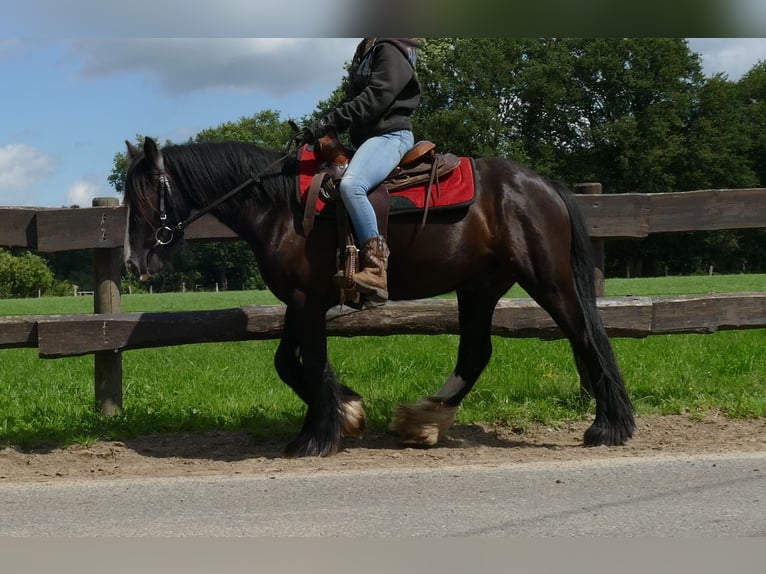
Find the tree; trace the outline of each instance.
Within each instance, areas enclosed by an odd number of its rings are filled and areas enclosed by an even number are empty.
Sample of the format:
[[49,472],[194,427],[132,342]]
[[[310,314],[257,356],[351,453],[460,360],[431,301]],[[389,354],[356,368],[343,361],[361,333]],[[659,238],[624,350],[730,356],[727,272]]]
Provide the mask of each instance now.
[[273,110],[265,110],[248,117],[242,117],[238,122],[226,122],[214,128],[209,128],[199,132],[194,139],[198,142],[207,141],[231,141],[250,142],[264,148],[282,150],[294,133],[288,122],[280,119],[280,112]]
[[[569,182],[600,181],[606,193],[639,192],[665,192],[716,187],[747,187],[763,181],[766,170],[766,66],[752,70],[740,87],[720,77],[705,80],[698,57],[681,38],[596,38],[487,39],[441,38],[425,42],[417,65],[423,88],[423,99],[414,117],[416,133],[437,143],[437,147],[468,155],[498,155],[512,158],[553,179]],[[722,232],[650,237],[640,242],[609,242],[610,271],[638,273],[695,272],[709,266],[743,268],[741,232]]]
[[27,297],[50,290],[54,285],[55,279],[53,273],[48,267],[43,258],[28,251],[23,252],[20,256],[15,256],[10,252],[4,249],[0,249],[0,297]]
[[751,68],[749,72],[743,76],[737,84],[739,103],[743,110],[744,130],[748,137],[750,146],[747,154],[760,185],[766,185],[766,62],[762,61]]
[[757,178],[748,155],[751,147],[751,138],[747,131],[746,108],[742,105],[739,86],[719,74],[707,80],[700,88],[685,131],[686,151],[683,164],[678,166],[680,187],[687,190],[698,189],[750,187],[757,185]]
[[89,249],[84,250],[66,251],[42,254],[42,257],[46,260],[47,264],[56,277],[69,283],[77,285],[82,290],[93,290],[94,286],[93,267],[93,251]]
[[[749,144],[749,148],[746,155],[755,177],[758,186],[766,186],[766,61],[759,61],[736,83],[739,95],[739,103],[744,109],[744,130]],[[762,247],[766,242],[766,229],[756,229],[738,232],[737,236],[741,247],[741,255],[744,262],[741,269],[755,271],[766,269],[766,255]]]
[[417,71],[422,87],[421,102],[413,117],[414,129],[417,139],[428,139],[436,142],[439,148],[463,155],[477,156],[498,155],[526,159],[521,144],[516,112],[520,101],[516,92],[518,85],[516,77],[523,63],[524,41],[502,38],[465,39],[460,38],[425,39],[417,65]]
[[441,147],[466,155],[496,155],[511,157],[548,176],[567,181],[601,181],[610,192],[637,191],[669,191],[676,184],[673,167],[685,151],[682,128],[690,114],[696,91],[703,81],[699,61],[682,39],[571,39],[444,38],[425,41],[417,70],[423,86],[423,99],[415,115],[415,130]]
[[656,192],[675,191],[677,171],[675,167],[686,150],[682,134],[697,91],[703,79],[698,58],[690,52],[684,40],[677,38],[601,38],[548,40],[532,43],[527,54],[528,63],[521,72],[519,97],[525,103],[522,112],[522,134],[531,160],[556,177],[571,181],[600,181],[609,193],[632,191]]

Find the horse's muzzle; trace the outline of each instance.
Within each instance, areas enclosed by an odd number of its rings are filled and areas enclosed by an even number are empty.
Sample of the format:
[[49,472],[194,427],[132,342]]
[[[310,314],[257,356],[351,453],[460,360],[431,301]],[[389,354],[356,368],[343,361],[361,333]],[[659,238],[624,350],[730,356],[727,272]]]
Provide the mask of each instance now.
[[157,254],[150,251],[145,257],[138,257],[137,254],[132,252],[129,257],[125,260],[125,265],[128,272],[129,272],[141,282],[145,282],[161,270],[163,266],[160,258]]

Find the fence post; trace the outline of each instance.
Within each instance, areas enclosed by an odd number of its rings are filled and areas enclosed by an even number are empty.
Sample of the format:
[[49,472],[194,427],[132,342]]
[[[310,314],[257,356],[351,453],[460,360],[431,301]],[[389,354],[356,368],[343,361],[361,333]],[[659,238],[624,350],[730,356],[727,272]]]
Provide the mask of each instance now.
[[[592,239],[591,242],[594,258],[594,278],[597,297],[603,297],[605,293],[604,274],[605,257],[604,252],[604,241],[599,239],[596,240]],[[594,195],[600,195],[602,192],[602,183],[588,182],[590,183],[578,183],[574,185],[574,189],[575,193]]]
[[[120,288],[122,257],[120,248],[94,248],[94,314],[119,313],[121,309]],[[95,409],[106,416],[113,416],[122,412],[122,357],[120,352],[103,351],[94,353],[95,369]],[[92,207],[119,207],[119,198],[93,198]]]

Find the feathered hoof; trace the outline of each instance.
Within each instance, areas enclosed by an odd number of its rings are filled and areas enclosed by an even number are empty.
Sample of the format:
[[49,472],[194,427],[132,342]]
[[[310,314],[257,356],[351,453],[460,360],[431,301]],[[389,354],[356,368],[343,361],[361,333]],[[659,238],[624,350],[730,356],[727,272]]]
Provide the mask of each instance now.
[[361,439],[366,429],[366,417],[362,400],[358,397],[344,398],[341,404],[340,411],[340,416],[341,436]]
[[585,447],[602,446],[620,446],[625,444],[633,435],[635,431],[635,423],[631,417],[629,420],[617,425],[610,425],[595,423],[585,431],[583,442]]
[[289,458],[312,457],[324,457],[333,455],[338,453],[340,440],[332,441],[320,441],[309,435],[302,433],[294,439],[285,447],[284,452],[285,456]]
[[454,421],[458,407],[448,406],[440,399],[436,397],[423,397],[413,404],[400,404],[396,409],[393,420],[389,426],[390,430],[404,436],[403,443],[410,446],[429,447],[435,446],[445,434]]

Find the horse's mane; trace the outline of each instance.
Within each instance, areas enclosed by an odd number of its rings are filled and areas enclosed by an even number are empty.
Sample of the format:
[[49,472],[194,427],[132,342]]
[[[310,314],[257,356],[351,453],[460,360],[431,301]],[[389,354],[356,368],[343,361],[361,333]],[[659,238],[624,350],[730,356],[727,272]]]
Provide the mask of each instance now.
[[[225,203],[222,209],[236,209],[246,197],[255,200],[258,206],[270,206],[289,203],[294,192],[294,177],[297,173],[297,162],[293,153],[284,158],[284,153],[262,148],[254,144],[231,141],[169,145],[162,148],[165,170],[171,179],[173,192],[168,199],[170,210],[187,203],[198,208],[208,205],[216,199],[255,175],[259,176],[261,182],[256,186],[245,189],[238,195]],[[152,187],[139,189],[139,185],[151,186],[148,180],[141,183],[135,182],[134,188],[126,185],[125,190],[126,199],[145,217],[154,198],[146,195],[158,192]]]
[[285,155],[281,152],[262,148],[254,144],[232,141],[206,142],[169,146],[162,149],[166,170],[171,176],[175,185],[198,207],[205,206],[254,175],[260,176],[260,183],[254,190],[245,190],[231,201],[232,205],[239,203],[246,194],[252,196],[259,204],[264,203],[270,205],[288,202],[294,189],[293,176],[297,171],[295,159],[293,155],[278,161]]

